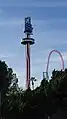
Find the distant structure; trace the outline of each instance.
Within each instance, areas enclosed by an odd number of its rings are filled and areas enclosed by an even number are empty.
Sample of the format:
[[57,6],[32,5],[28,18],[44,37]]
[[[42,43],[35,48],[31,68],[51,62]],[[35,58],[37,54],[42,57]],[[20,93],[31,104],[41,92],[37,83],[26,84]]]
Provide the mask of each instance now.
[[16,74],[13,74],[13,87],[17,89],[18,89],[18,83],[17,85],[18,81],[18,77],[17,79]]
[[28,89],[30,86],[30,45],[33,45],[35,43],[33,38],[31,38],[32,32],[33,30],[31,22],[31,17],[26,17],[25,20],[25,28],[24,32],[25,34],[25,38],[22,39],[21,44],[25,45],[26,49],[26,88]]
[[34,82],[38,80],[34,77],[31,77],[30,81],[32,82],[32,88],[34,91]]
[[47,79],[48,80],[49,79],[48,72],[43,72],[43,79]]
[[[57,53],[57,55],[58,53],[60,57],[62,62],[61,70],[64,70],[64,61],[62,56],[60,52],[56,50],[52,50],[49,54],[47,63],[46,72],[43,72],[43,79],[45,77],[48,81],[49,79],[48,71],[49,65],[50,57],[53,52]],[[46,73],[46,78],[45,76]]]

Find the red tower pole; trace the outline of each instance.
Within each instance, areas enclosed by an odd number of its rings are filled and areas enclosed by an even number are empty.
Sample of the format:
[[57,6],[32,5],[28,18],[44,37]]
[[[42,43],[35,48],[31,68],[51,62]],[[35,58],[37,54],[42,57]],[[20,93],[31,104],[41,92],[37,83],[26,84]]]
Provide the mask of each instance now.
[[31,44],[27,43],[26,48],[26,84],[27,90],[30,86],[30,45]]

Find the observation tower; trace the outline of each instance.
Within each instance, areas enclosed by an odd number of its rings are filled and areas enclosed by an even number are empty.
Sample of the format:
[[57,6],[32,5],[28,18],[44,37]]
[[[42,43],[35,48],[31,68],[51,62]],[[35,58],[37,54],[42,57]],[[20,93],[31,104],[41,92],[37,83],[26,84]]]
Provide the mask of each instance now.
[[33,35],[32,32],[33,32],[33,28],[31,22],[31,17],[26,17],[25,20],[25,28],[24,32],[25,34],[25,38],[22,39],[21,44],[25,45],[26,51],[25,50],[26,58],[26,88],[28,89],[30,86],[30,73],[31,75],[30,70],[30,45],[33,45],[35,42],[33,38],[31,38],[31,35]]

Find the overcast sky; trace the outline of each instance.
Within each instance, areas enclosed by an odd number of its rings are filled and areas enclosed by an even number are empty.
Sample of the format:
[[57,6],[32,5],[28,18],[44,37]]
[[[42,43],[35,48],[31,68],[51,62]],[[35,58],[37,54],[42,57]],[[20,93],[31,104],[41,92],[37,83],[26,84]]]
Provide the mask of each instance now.
[[[0,60],[5,60],[8,66],[12,68],[16,73],[18,78],[19,78],[19,85],[25,88],[25,70],[26,72],[25,65],[25,48],[22,44],[21,46],[21,38],[25,37],[24,36],[23,29],[24,31],[24,18],[28,16],[30,16],[32,19],[32,23],[34,28],[33,31],[33,36],[32,36],[35,40],[35,46],[34,44],[31,48],[31,76],[35,76],[38,80],[36,84],[36,86],[40,84],[38,83],[41,81],[43,73],[43,71],[46,71],[46,66],[49,53],[51,50],[55,49],[61,52],[62,55],[64,59],[65,67],[67,67],[67,0],[0,0]],[[62,64],[60,58],[60,56],[56,53],[54,53],[51,55],[49,68],[49,73],[50,75],[53,69],[58,69],[59,71],[62,67]]]

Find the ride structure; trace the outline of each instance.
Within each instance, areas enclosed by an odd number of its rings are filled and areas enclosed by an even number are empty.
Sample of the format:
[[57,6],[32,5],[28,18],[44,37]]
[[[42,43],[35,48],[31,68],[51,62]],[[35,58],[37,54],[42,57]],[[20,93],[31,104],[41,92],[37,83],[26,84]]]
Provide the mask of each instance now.
[[26,37],[22,39],[21,44],[25,45],[26,51],[25,50],[26,56],[26,88],[28,89],[30,86],[30,45],[32,45],[36,42],[35,41],[32,37],[31,39],[31,35],[33,35],[32,32],[33,30],[31,22],[31,17],[26,17],[25,20],[25,28],[24,32]]
[[43,77],[44,79],[46,73],[46,79],[49,80],[49,76],[48,72],[50,60],[51,54],[54,52],[58,54],[59,54],[59,55],[61,59],[62,65],[61,66],[61,70],[64,70],[64,62],[63,58],[61,54],[58,50],[53,50],[49,53],[48,57],[47,66],[46,68],[46,72],[43,72]]
[[32,82],[32,88],[34,91],[34,82],[38,80],[34,77],[31,77],[30,81]]

